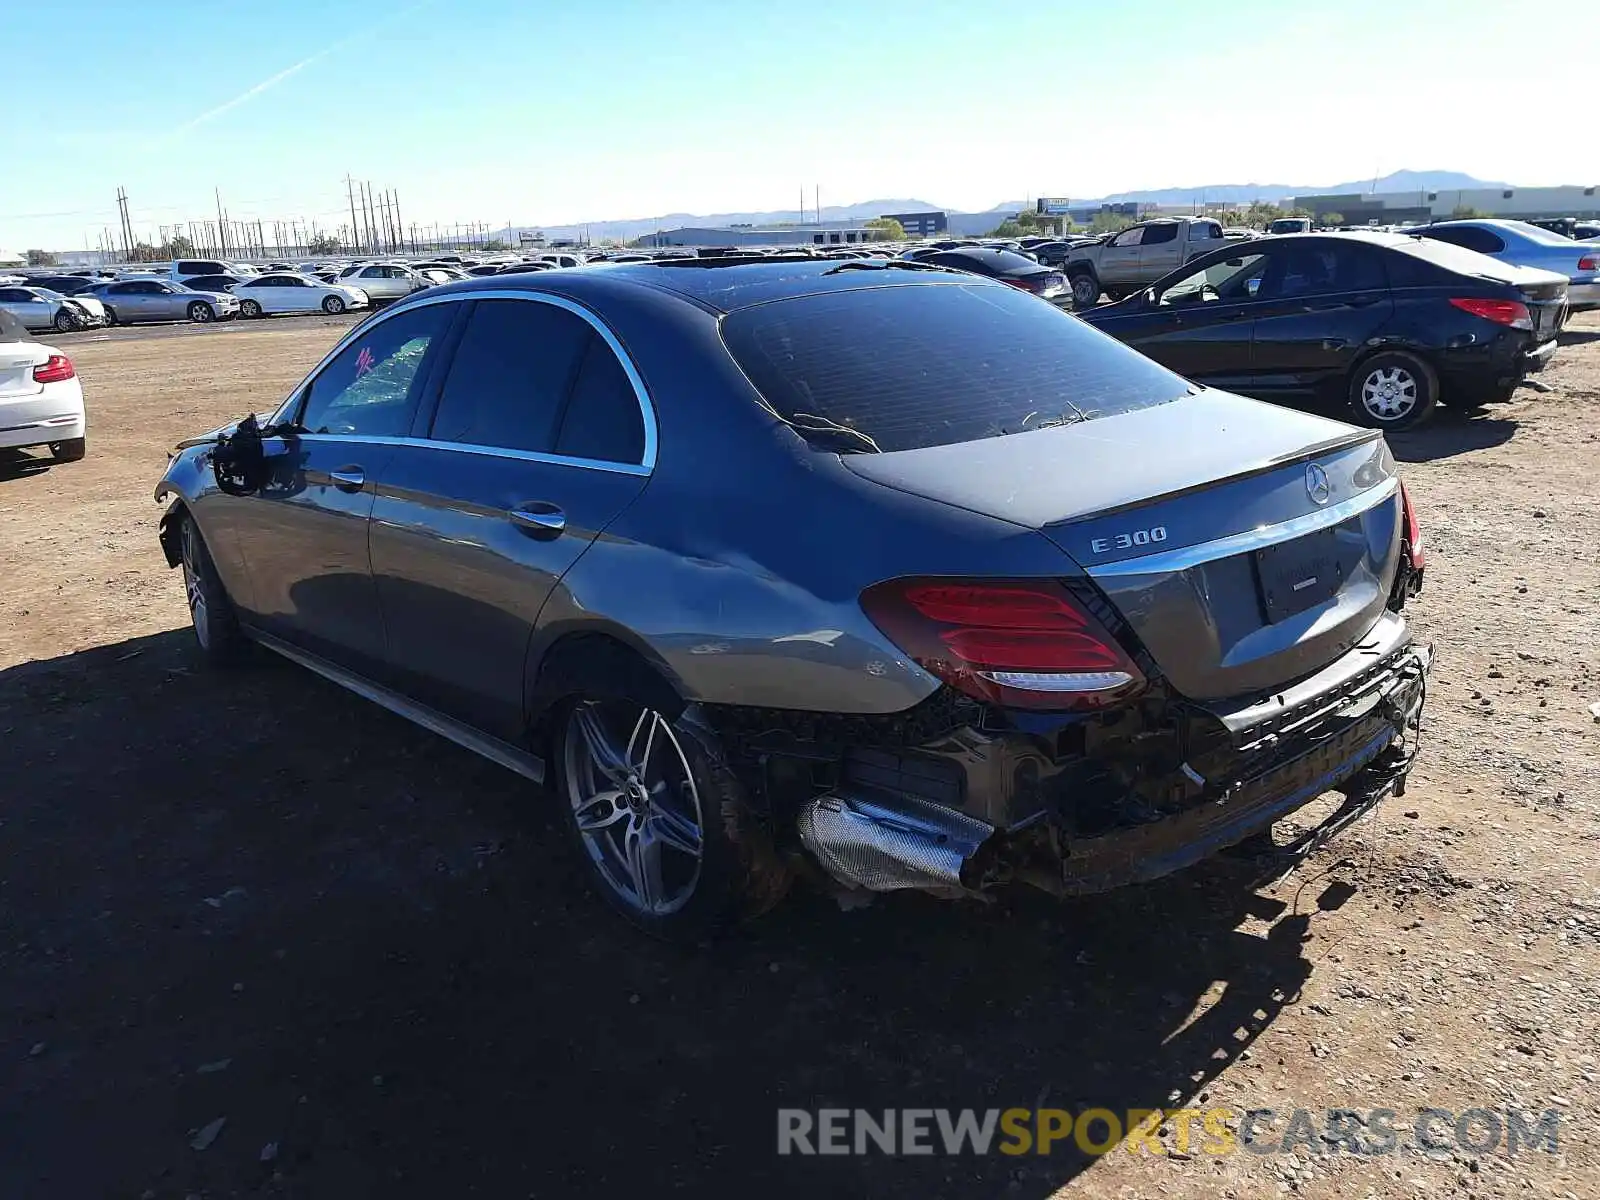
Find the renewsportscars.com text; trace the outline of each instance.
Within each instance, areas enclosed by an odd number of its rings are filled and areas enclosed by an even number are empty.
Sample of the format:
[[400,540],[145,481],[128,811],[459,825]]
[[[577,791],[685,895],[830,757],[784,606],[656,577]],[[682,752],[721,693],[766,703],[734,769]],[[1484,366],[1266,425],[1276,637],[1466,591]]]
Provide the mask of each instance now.
[[[1241,1152],[1258,1155],[1344,1153],[1365,1156],[1453,1151],[1514,1155],[1527,1149],[1558,1153],[1560,1116],[1555,1109],[1534,1115],[1515,1108],[1422,1109],[1406,1116],[1390,1108],[1270,1109],[1237,1110],[1221,1107],[1170,1110],[1089,1108],[1077,1114],[1061,1108],[1019,1109],[779,1109],[776,1144],[780,1155],[1046,1155],[1071,1148],[1093,1156],[1107,1154],[1119,1147],[1130,1153],[1227,1155]],[[1170,1146],[1160,1139],[1163,1124],[1170,1130]]]

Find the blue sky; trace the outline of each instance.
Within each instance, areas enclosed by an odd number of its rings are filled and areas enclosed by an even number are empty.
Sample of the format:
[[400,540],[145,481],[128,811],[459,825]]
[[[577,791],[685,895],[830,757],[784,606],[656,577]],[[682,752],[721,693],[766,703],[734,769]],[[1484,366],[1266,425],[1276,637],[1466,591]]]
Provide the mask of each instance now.
[[115,221],[114,190],[126,186],[136,231],[213,215],[217,187],[234,218],[340,220],[346,173],[398,190],[407,222],[558,223],[663,214],[794,207],[801,185],[821,184],[823,204],[906,196],[968,210],[1038,194],[1086,197],[1129,188],[1253,181],[1319,185],[1407,168],[1454,169],[1526,185],[1596,182],[1600,152],[1568,122],[1593,108],[1594,69],[1577,25],[1493,0],[1289,2],[992,3],[896,0],[783,4],[713,0],[270,0],[87,0],[55,5],[2,0],[9,59],[37,51],[49,65],[20,75],[40,90],[5,106],[0,122],[0,246],[73,248]]

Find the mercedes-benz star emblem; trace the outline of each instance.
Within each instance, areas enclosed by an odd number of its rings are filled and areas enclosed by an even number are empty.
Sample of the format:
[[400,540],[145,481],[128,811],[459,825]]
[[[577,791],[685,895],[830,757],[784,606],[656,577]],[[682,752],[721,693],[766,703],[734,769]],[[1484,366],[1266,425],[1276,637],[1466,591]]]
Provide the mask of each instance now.
[[1310,499],[1317,505],[1326,504],[1331,497],[1331,484],[1327,473],[1323,467],[1315,463],[1307,464],[1305,475],[1305,488]]

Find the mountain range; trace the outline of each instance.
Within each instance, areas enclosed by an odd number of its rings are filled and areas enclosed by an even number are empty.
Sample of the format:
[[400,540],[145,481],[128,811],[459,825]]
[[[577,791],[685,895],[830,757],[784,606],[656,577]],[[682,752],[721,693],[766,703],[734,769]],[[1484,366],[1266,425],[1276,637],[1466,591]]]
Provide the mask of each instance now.
[[[1295,195],[1421,191],[1446,191],[1510,186],[1500,182],[1481,180],[1461,172],[1401,170],[1379,178],[1324,185],[1247,184],[1215,184],[1130,191],[1081,200],[1074,197],[1074,204],[1119,203],[1134,202],[1157,205],[1181,205],[1201,201],[1247,204],[1253,201],[1276,202]],[[683,227],[721,228],[745,224],[763,226],[819,222],[816,211],[780,210],[702,214],[677,212],[642,218],[613,219],[540,227],[548,239],[586,238],[596,242],[606,239],[630,240],[652,232]],[[926,200],[884,198],[846,205],[821,206],[820,221],[823,226],[889,214],[943,209],[955,216],[961,212]],[[1019,200],[998,204],[977,215],[1014,214],[1032,203]],[[513,242],[522,230],[514,227],[499,233]]]

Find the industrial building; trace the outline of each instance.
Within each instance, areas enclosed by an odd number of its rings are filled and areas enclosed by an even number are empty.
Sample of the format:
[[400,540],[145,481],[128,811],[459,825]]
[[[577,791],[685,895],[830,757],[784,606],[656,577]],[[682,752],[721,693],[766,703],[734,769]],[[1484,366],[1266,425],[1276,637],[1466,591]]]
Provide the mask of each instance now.
[[1370,193],[1303,195],[1284,201],[1282,206],[1309,209],[1318,219],[1338,213],[1346,224],[1383,224],[1420,223],[1449,218],[1458,210],[1468,208],[1489,216],[1517,219],[1567,216],[1600,218],[1600,197],[1595,186],[1569,186],[1561,187],[1518,187]]
[[675,247],[760,246],[837,246],[883,240],[880,230],[864,228],[864,223],[823,227],[811,225],[768,227],[741,225],[721,228],[687,227],[661,231],[641,236],[632,244],[646,248]]
[[882,214],[883,216],[898,221],[909,237],[918,238],[932,237],[947,232],[949,227],[947,214],[943,211],[936,210],[923,212]]

